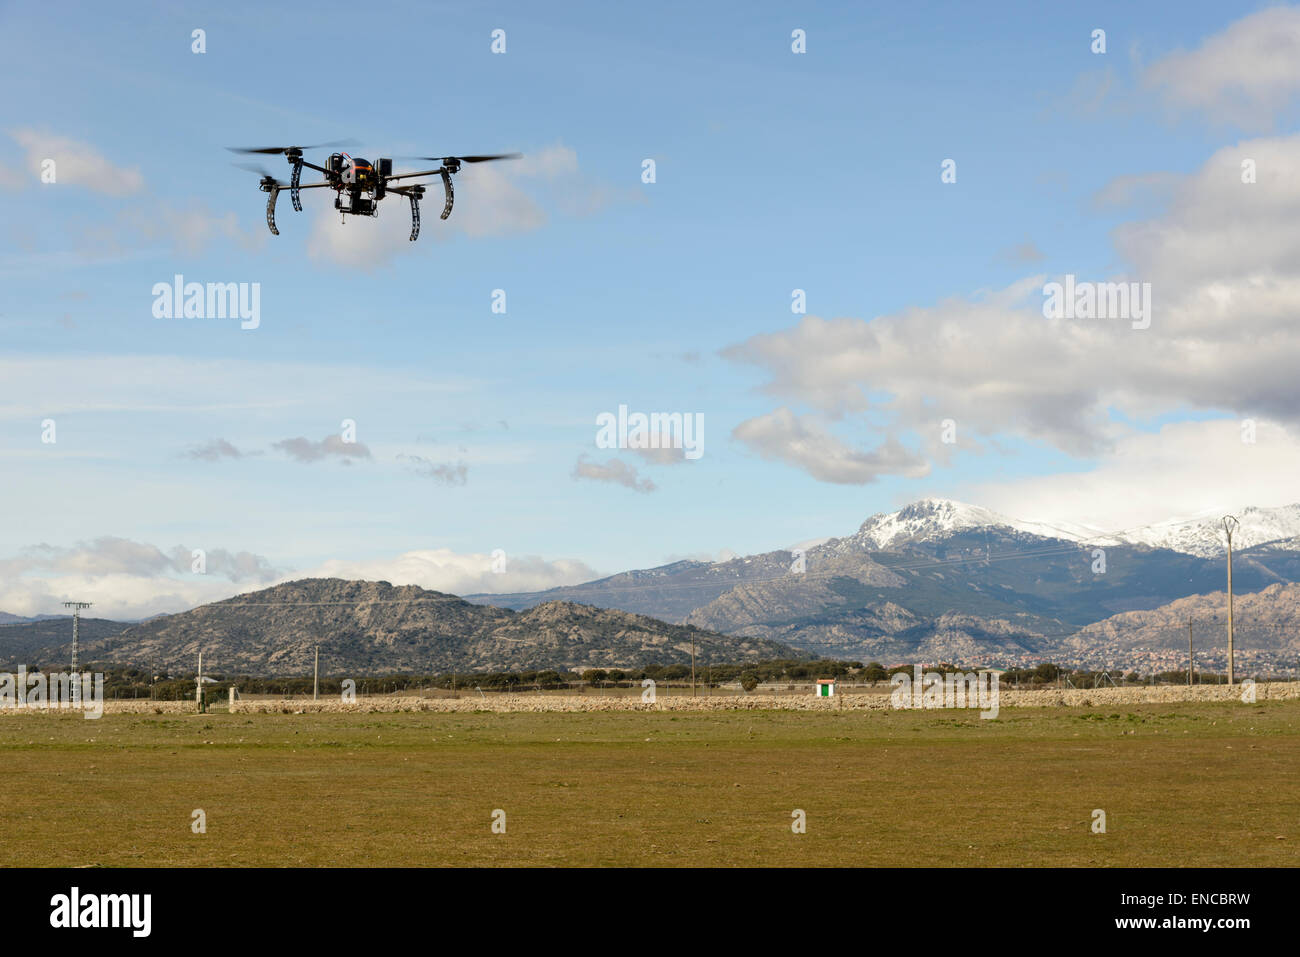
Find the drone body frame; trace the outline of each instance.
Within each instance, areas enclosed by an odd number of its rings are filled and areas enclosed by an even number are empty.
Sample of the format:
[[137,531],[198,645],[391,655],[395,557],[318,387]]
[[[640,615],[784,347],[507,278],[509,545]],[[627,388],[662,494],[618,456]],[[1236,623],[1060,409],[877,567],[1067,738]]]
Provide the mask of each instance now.
[[[302,211],[301,190],[329,187],[335,191],[334,207],[343,215],[378,216],[379,203],[390,193],[406,197],[410,203],[412,227],[409,239],[415,242],[420,232],[420,215],[419,204],[425,193],[426,183],[404,183],[396,185],[399,181],[438,176],[444,187],[445,204],[440,219],[445,220],[450,216],[454,203],[452,177],[465,164],[520,157],[519,153],[486,155],[410,158],[438,162],[438,168],[411,172],[393,173],[393,159],[381,157],[376,163],[341,152],[331,153],[323,166],[304,159],[304,151],[339,144],[322,144],[316,147],[229,148],[234,152],[284,155],[291,168],[290,183],[283,183],[261,168],[243,167],[263,174],[258,188],[268,193],[266,216],[268,228],[273,235],[279,235],[275,214],[279,193],[287,188],[295,211]],[[326,178],[321,182],[301,183],[303,168],[321,173]]]

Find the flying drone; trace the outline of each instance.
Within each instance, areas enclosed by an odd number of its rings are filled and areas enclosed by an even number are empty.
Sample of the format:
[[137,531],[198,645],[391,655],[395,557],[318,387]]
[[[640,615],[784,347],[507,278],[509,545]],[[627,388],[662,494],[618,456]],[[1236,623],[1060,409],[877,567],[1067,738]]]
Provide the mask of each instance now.
[[[393,174],[393,159],[381,158],[374,162],[342,152],[331,153],[323,167],[303,159],[303,151],[346,145],[342,143],[326,143],[313,146],[299,146],[256,148],[229,148],[234,152],[252,154],[280,154],[285,156],[292,169],[289,183],[283,183],[263,168],[254,166],[240,167],[263,175],[258,187],[268,194],[266,217],[271,234],[280,235],[275,220],[276,203],[281,189],[289,189],[294,211],[302,211],[300,191],[315,188],[330,188],[335,191],[334,208],[342,213],[345,222],[347,214],[376,217],[380,201],[390,192],[407,197],[410,203],[412,222],[410,241],[418,239],[420,227],[419,203],[425,192],[426,183],[393,184],[399,181],[439,175],[444,186],[445,204],[440,218],[446,220],[452,212],[454,197],[452,177],[465,164],[520,158],[521,153],[435,157],[403,157],[408,160],[441,164],[435,169]],[[323,182],[301,183],[303,167],[325,174]]]

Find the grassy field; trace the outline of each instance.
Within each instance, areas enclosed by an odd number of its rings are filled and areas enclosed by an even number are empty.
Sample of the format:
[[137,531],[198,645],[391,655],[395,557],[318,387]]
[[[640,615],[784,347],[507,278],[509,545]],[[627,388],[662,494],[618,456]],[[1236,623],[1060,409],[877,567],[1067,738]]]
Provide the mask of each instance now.
[[[1130,706],[1121,713],[1080,709],[1007,709],[993,722],[968,712],[477,714],[108,716],[93,722],[68,713],[0,716],[0,751],[9,770],[0,807],[0,842],[10,865],[488,865],[1100,865],[1294,865],[1300,862],[1300,701]],[[1107,812],[1107,834],[1089,830],[1095,808]],[[206,811],[207,834],[191,833],[191,812]],[[791,811],[806,811],[807,833],[791,833]],[[506,834],[491,833],[492,811],[506,811]]]

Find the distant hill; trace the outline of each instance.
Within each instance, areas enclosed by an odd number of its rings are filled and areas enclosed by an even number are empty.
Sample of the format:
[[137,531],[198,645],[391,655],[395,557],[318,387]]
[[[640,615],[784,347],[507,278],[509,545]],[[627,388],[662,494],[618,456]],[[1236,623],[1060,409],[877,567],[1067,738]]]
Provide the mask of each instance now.
[[0,625],[14,624],[19,623],[28,623],[68,618],[71,616],[61,615],[40,615],[28,617],[16,615],[6,612],[0,611]]
[[566,602],[552,602],[521,612],[472,604],[457,597],[412,586],[395,587],[387,583],[306,578],[134,625],[85,647],[85,661],[192,668],[202,650],[205,670],[235,674],[264,675],[302,674],[312,668],[314,646],[320,645],[323,672],[333,674],[518,670],[549,668],[631,667],[689,662],[693,637],[699,663],[716,663],[801,656],[786,644],[759,638],[731,637],[691,626],[669,624],[649,617]]
[[[20,664],[34,664],[39,662],[70,667],[70,652],[73,620],[69,617],[45,617],[19,624],[0,624],[0,670],[11,671]],[[79,626],[79,642],[83,649],[89,644],[119,633],[129,626],[124,622],[82,617]]]

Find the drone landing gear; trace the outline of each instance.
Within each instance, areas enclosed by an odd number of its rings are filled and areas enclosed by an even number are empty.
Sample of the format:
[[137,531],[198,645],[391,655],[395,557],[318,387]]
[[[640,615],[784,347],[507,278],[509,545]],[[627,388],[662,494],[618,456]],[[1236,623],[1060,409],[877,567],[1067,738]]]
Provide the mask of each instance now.
[[275,208],[278,197],[279,189],[279,185],[271,185],[267,193],[269,193],[266,212],[266,220],[271,233],[278,236],[279,234],[275,221]]
[[409,241],[415,242],[418,238],[420,227],[419,200],[423,194],[423,187],[416,186],[407,194],[411,204],[412,226]]
[[292,205],[295,211],[302,212],[302,207],[300,197],[300,179],[303,163],[300,157],[292,160],[293,166],[290,185]]
[[452,210],[454,201],[454,193],[450,173],[445,167],[440,171],[445,190],[445,206],[440,218],[445,221],[449,216]]

